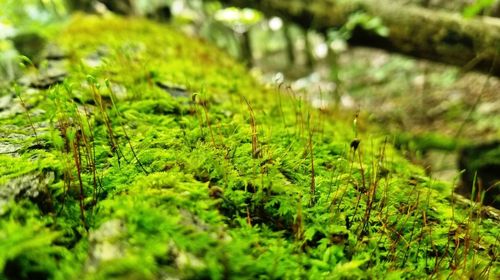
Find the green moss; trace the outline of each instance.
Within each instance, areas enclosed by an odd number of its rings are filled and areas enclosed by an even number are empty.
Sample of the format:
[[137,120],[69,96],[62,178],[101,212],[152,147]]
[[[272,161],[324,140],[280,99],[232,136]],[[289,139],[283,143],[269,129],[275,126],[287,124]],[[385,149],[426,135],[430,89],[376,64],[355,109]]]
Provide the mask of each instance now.
[[[283,94],[256,84],[244,68],[216,49],[197,39],[186,37],[172,28],[137,19],[104,18],[77,16],[53,39],[71,55],[69,74],[64,83],[34,94],[50,98],[39,98],[35,107],[44,111],[40,115],[28,110],[39,136],[28,134],[29,141],[44,141],[46,145],[33,148],[25,147],[20,155],[1,155],[0,189],[17,177],[33,172],[54,173],[54,179],[46,186],[54,208],[46,213],[40,210],[40,203],[22,195],[9,199],[7,209],[0,217],[0,244],[8,244],[8,254],[0,254],[0,270],[8,277],[26,278],[31,270],[42,270],[50,278],[128,279],[191,278],[231,279],[414,278],[431,274],[483,276],[490,261],[486,247],[498,253],[495,244],[498,233],[493,220],[473,218],[473,210],[450,205],[443,187],[424,176],[422,170],[403,159],[381,136],[357,135],[362,141],[357,149],[350,147],[355,135],[351,124],[312,109],[296,95]],[[13,119],[0,119],[0,126],[8,134],[12,123],[29,132],[30,125],[25,114],[18,113]],[[21,266],[16,275],[7,275],[8,262]],[[14,242],[11,232],[21,228],[23,242]],[[89,57],[97,57],[97,68],[88,64]],[[176,95],[173,88],[159,87],[157,82],[178,87]],[[489,276],[498,275],[498,268],[493,267]],[[450,262],[459,269],[450,269]]]

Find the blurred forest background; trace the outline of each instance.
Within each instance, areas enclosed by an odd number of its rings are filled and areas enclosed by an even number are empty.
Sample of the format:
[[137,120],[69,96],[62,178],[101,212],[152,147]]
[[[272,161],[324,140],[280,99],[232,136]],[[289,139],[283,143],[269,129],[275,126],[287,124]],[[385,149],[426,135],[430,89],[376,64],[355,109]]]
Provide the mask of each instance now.
[[[500,1],[490,0],[411,0],[381,1],[380,6],[388,5],[405,15],[407,9],[419,9],[416,13],[427,12],[444,17],[460,18],[456,22],[481,22],[480,29],[493,36],[493,58],[482,62],[484,68],[474,71],[475,62],[463,63],[457,55],[457,64],[441,57],[422,59],[406,55],[399,49],[386,50],[374,41],[363,40],[363,35],[375,34],[375,38],[390,38],[391,34],[381,17],[388,16],[361,12],[351,14],[336,26],[326,26],[309,22],[299,13],[304,1],[284,1],[288,7],[297,8],[299,14],[288,13],[279,7],[279,1],[249,1],[256,9],[247,8],[245,1],[159,0],[22,0],[0,0],[0,86],[5,87],[23,74],[19,66],[20,55],[24,55],[36,64],[41,56],[40,51],[51,44],[44,37],[52,32],[51,24],[67,20],[72,13],[81,12],[105,15],[111,13],[134,17],[145,17],[162,22],[170,22],[192,36],[200,36],[222,48],[248,65],[255,77],[270,86],[285,88],[305,95],[314,107],[324,110],[330,110],[340,118],[350,118],[359,112],[366,121],[366,128],[378,133],[390,135],[394,142],[412,161],[424,166],[432,177],[449,181],[458,180],[460,171],[467,169],[461,180],[471,183],[475,174],[471,170],[477,170],[481,181],[491,186],[492,196],[498,195],[498,185],[494,184],[500,172],[500,100],[498,96],[500,82],[493,66],[497,64],[499,23]],[[433,23],[408,21],[414,29],[423,30]],[[370,4],[374,1],[351,1]]]

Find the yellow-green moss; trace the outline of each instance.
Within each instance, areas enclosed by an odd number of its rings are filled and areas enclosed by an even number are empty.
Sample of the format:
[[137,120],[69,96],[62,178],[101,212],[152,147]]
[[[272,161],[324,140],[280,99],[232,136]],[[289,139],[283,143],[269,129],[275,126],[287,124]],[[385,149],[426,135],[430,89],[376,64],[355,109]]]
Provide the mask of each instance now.
[[[474,277],[498,275],[498,267],[491,262],[487,251],[497,254],[495,222],[486,218],[476,219],[472,210],[451,206],[442,188],[401,157],[383,137],[360,134],[361,146],[352,145],[356,133],[352,125],[310,108],[299,94],[281,92],[258,85],[242,67],[217,49],[196,38],[189,38],[173,28],[139,19],[106,18],[77,16],[53,39],[69,54],[70,64],[69,74],[64,83],[35,94],[46,97],[35,105],[45,113],[32,115],[41,147],[24,146],[19,155],[2,155],[0,189],[13,178],[33,172],[55,174],[47,189],[53,206],[42,211],[36,201],[23,196],[11,197],[0,219],[0,249],[9,248],[9,254],[0,254],[0,269],[6,277],[35,277],[64,279],[80,277],[91,279],[161,279],[165,278],[258,279],[416,278],[434,274],[458,278],[465,275]],[[15,123],[29,130],[30,126],[25,114],[17,114]],[[81,215],[78,173],[82,176],[84,221]],[[85,156],[86,148],[94,152],[94,167]],[[7,131],[13,119],[1,119],[0,126]],[[87,65],[91,56],[97,57],[98,67]],[[22,227],[22,240],[10,233]],[[80,154],[81,167],[79,173],[74,158]],[[158,83],[178,86],[161,88]],[[68,128],[65,136],[62,127]]]

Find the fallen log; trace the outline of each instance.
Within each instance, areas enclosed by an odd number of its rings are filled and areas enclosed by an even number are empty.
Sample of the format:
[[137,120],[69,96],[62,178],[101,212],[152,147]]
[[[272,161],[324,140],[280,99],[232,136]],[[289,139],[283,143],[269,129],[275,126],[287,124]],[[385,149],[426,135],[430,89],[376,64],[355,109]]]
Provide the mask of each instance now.
[[500,77],[500,19],[485,17],[466,19],[459,14],[442,11],[437,11],[410,5],[402,5],[385,1],[363,0],[315,0],[311,1],[295,0],[284,1],[280,0],[221,0],[226,4],[242,7],[249,7],[257,9],[270,16],[278,16],[296,23],[305,28],[317,30],[323,32],[330,28],[338,28],[345,24],[351,15],[361,12],[373,17],[379,17],[390,32],[386,37],[372,30],[355,28],[349,41],[352,45],[362,45],[379,48],[416,57],[458,66],[466,70],[478,70]]
[[460,13],[464,13],[468,14],[469,10],[475,14],[473,15],[478,15],[494,17],[500,17],[500,0],[491,0],[491,2],[482,4],[477,3],[481,1],[467,0],[455,0],[451,1],[447,0],[392,0],[401,4],[410,4],[423,7]]

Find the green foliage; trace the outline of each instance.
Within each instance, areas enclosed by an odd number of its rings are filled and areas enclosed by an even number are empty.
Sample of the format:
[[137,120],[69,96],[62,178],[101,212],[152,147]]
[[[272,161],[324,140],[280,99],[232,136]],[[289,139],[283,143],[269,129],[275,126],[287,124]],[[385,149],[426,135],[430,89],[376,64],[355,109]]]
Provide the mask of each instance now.
[[365,30],[371,30],[375,31],[379,35],[385,37],[389,35],[389,29],[385,26],[380,18],[371,16],[363,12],[357,12],[351,15],[350,15],[346,23],[338,30],[333,30],[329,32],[328,36],[330,40],[338,40],[338,39],[347,41],[351,38],[352,34],[356,28],[361,28]]
[[495,4],[495,0],[476,0],[475,2],[469,5],[462,11],[462,15],[467,18],[470,18],[476,16],[483,11],[483,10],[493,6]]

